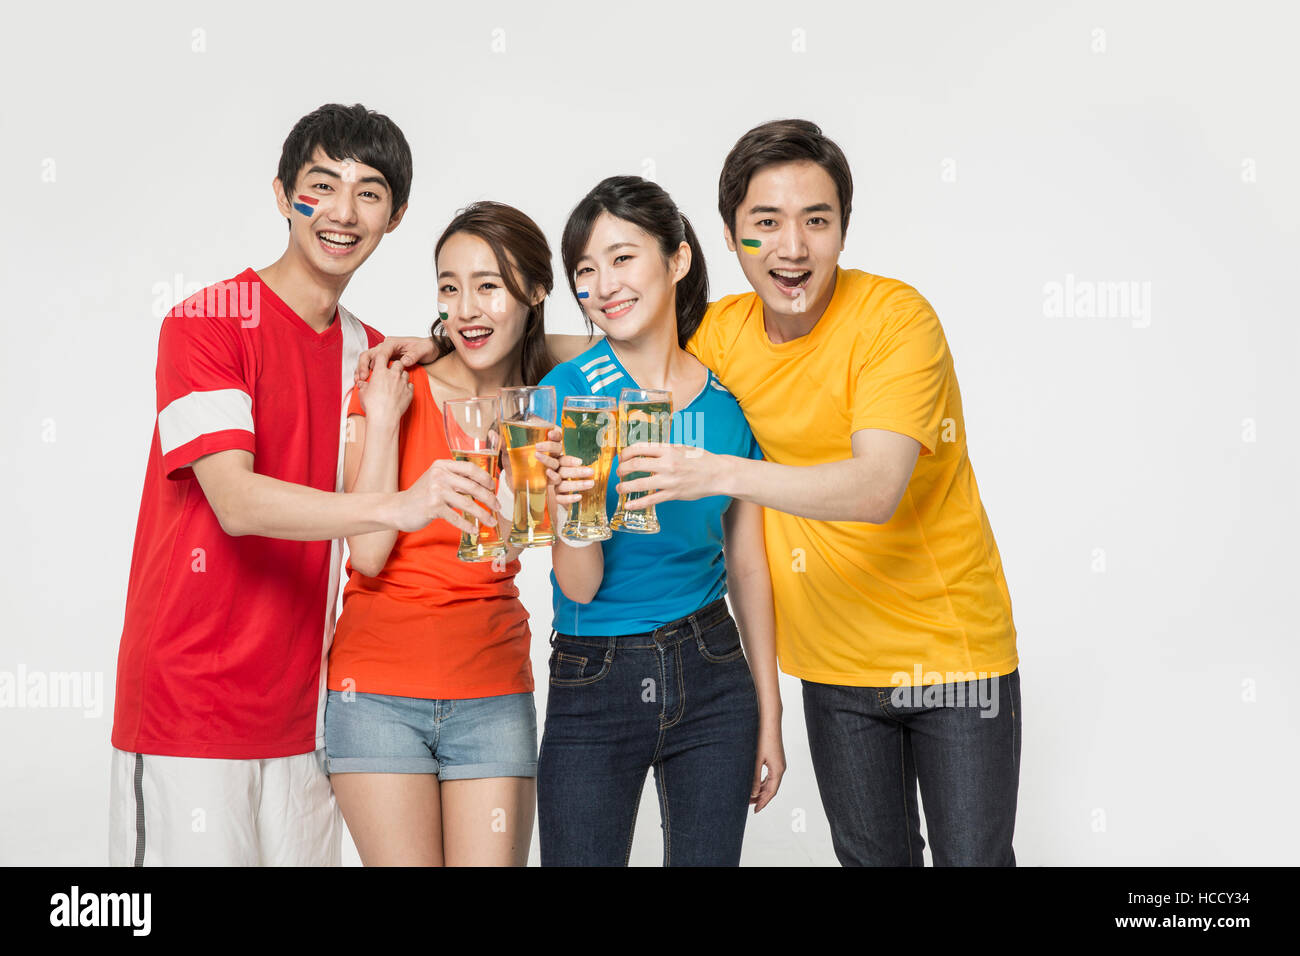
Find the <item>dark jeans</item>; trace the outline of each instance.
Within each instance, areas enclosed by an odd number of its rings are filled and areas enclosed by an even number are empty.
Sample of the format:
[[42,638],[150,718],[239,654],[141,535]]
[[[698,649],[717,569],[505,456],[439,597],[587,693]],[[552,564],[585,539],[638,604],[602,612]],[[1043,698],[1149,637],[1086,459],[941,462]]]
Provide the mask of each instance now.
[[605,637],[552,634],[549,692],[536,781],[541,865],[621,866],[627,864],[638,807],[648,769],[655,770],[664,839],[664,866],[738,865],[757,753],[758,707],[755,688],[735,624],[722,598],[699,611],[645,634]]
[[919,829],[917,790],[919,781],[934,865],[1014,866],[1013,837],[1019,776],[1021,733],[1019,669],[1003,676],[921,688],[836,686],[803,681],[804,708],[813,765],[822,802],[830,823],[835,852],[842,865],[922,866],[924,844]]

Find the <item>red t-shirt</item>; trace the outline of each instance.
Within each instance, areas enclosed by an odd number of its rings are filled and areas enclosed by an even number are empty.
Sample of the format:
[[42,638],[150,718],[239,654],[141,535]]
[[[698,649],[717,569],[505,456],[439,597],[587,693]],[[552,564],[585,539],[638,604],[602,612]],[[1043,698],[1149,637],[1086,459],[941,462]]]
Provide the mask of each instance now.
[[344,402],[360,352],[383,339],[340,306],[329,328],[317,334],[250,270],[189,297],[164,319],[160,332],[156,378],[158,410],[138,520],[118,662],[112,745],[124,751],[191,757],[258,759],[305,753],[323,745],[324,660],[332,637],[341,547],[338,541],[301,542],[224,533],[190,466],[199,457],[231,448],[253,452],[256,473],[326,491],[340,491]]
[[[468,699],[534,691],[528,615],[519,598],[514,579],[520,567],[518,560],[507,563],[505,572],[492,571],[491,562],[463,562],[456,558],[461,532],[445,520],[436,520],[418,531],[398,534],[387,561],[376,578],[363,575],[348,567],[349,578],[329,662],[328,688],[425,699]],[[451,459],[442,411],[434,399],[427,374],[419,367],[412,370],[413,396],[398,431],[399,489],[409,488],[438,459]],[[358,394],[352,394],[348,414],[364,415]]]

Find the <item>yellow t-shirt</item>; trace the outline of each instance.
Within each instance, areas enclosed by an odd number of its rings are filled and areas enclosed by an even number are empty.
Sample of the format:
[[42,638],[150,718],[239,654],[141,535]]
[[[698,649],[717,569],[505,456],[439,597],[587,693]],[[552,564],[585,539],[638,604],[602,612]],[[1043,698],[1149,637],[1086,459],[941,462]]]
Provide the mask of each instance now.
[[1012,672],[1018,664],[1010,598],[1000,557],[969,460],[958,384],[943,329],[928,302],[906,283],[857,271],[839,269],[831,303],[807,336],[774,345],[765,331],[761,299],[754,293],[730,296],[712,304],[688,347],[736,397],[769,462],[805,466],[851,458],[851,433],[866,428],[885,429],[915,438],[923,448],[898,508],[886,524],[811,520],[765,508],[766,549],[774,590],[779,665],[787,673],[813,682],[861,686],[884,686],[956,681]]

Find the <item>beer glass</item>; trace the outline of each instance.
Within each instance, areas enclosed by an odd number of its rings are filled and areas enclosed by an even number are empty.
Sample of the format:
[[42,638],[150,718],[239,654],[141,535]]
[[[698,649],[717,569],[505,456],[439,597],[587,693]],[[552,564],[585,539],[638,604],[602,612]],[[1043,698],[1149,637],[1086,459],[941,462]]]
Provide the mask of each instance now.
[[500,416],[509,460],[514,499],[513,525],[508,538],[510,544],[520,547],[550,546],[555,540],[550,511],[547,506],[547,481],[545,465],[536,458],[536,443],[546,440],[547,432],[556,424],[556,395],[553,386],[502,387],[499,394]]
[[[621,462],[624,448],[641,441],[667,443],[670,439],[672,411],[672,396],[670,391],[653,389],[622,389],[619,401],[619,454]],[[654,506],[641,510],[625,510],[626,502],[647,496],[650,492],[623,493],[619,499],[617,510],[609,522],[611,528],[634,533],[657,533],[660,529]],[[632,472],[620,479],[625,482],[650,476],[648,472]]]
[[562,413],[564,455],[581,459],[583,466],[594,468],[593,487],[582,492],[581,500],[571,505],[568,518],[559,532],[565,539],[585,541],[606,540],[612,536],[606,513],[607,485],[618,440],[617,430],[618,414],[617,404],[613,396],[571,396],[565,400]]
[[[496,482],[499,477],[501,435],[498,419],[499,406],[496,398],[470,398],[449,400],[444,403],[444,423],[448,444],[455,460],[470,462],[482,468]],[[498,525],[482,525],[472,516],[463,512],[463,516],[475,526],[474,532],[462,531],[457,556],[462,562],[489,562],[507,551]]]

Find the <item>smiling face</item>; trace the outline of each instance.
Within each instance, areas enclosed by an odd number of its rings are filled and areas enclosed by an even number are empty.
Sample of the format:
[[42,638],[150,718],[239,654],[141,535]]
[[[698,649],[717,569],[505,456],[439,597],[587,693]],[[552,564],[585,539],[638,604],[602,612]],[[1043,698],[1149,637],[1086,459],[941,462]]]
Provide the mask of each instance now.
[[329,275],[343,277],[355,271],[376,248],[383,235],[397,227],[406,208],[392,211],[390,189],[384,176],[372,167],[352,161],[332,159],[318,146],[312,158],[299,173],[295,183],[286,187],[278,178],[275,182],[281,212],[290,220],[290,247],[316,269]]
[[613,341],[632,341],[662,321],[675,326],[676,282],[686,275],[690,267],[690,249],[685,242],[666,262],[656,238],[634,224],[603,212],[594,223],[582,255],[575,264],[574,283],[578,290],[579,302],[589,319]]
[[510,294],[500,270],[507,266],[499,263],[490,245],[479,236],[459,231],[445,240],[438,255],[437,263],[439,311],[446,313],[444,328],[464,362],[477,371],[484,371],[505,362],[512,368],[517,364],[530,308],[544,297],[544,290],[538,290],[534,302],[522,302]]
[[840,207],[836,187],[830,175],[818,163],[803,161],[763,167],[751,177],[746,194],[735,213],[736,233],[724,227],[724,236],[729,249],[737,253],[742,270],[770,313],[791,317],[810,314],[819,317],[832,296],[838,256],[843,250]]

